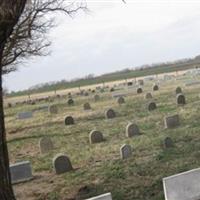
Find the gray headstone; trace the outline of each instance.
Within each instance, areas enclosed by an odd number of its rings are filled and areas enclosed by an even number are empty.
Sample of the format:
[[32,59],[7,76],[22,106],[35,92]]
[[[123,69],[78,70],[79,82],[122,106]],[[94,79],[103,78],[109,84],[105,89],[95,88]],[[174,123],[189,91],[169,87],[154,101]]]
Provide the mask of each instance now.
[[12,184],[19,183],[31,180],[33,178],[32,173],[32,169],[29,161],[23,161],[25,162],[21,162],[10,165],[10,169],[11,175]]
[[120,155],[122,159],[126,159],[132,155],[132,149],[130,145],[126,144],[125,144],[121,146],[120,151]]
[[39,144],[41,154],[47,153],[53,149],[53,144],[52,140],[48,137],[44,137],[40,139]]
[[166,137],[163,142],[163,147],[166,148],[170,148],[174,146],[172,139],[170,137]]
[[186,172],[174,175],[169,177],[163,178],[163,185],[165,197],[165,200],[199,200],[200,198],[200,168],[196,169],[194,169]]
[[175,91],[177,93],[175,94],[179,94],[183,92],[182,91],[181,87],[177,87]]
[[85,200],[112,200],[112,198],[111,193],[108,193],[98,196],[87,199]]
[[153,91],[158,91],[159,90],[159,86],[156,84],[154,85],[153,86]]
[[140,135],[140,133],[139,129],[137,125],[133,123],[129,123],[126,128],[126,135],[127,137],[131,137],[135,136]]
[[152,99],[153,97],[151,93],[149,92],[145,94],[145,99]]
[[74,105],[74,101],[71,97],[70,100],[69,98],[67,102],[69,106]]
[[152,111],[156,109],[157,107],[155,102],[149,102],[147,105],[148,111]]
[[180,125],[179,119],[179,115],[177,113],[176,115],[165,117],[164,120],[165,128],[174,128]]
[[144,80],[140,79],[139,81],[138,79],[138,84],[142,86],[143,84],[144,86]]
[[91,108],[90,104],[87,102],[86,104],[85,102],[83,106],[84,110],[90,110]]
[[116,117],[116,114],[114,110],[112,109],[108,109],[107,111],[106,109],[105,116],[107,119],[111,119]]
[[182,105],[186,104],[185,96],[182,94],[177,94],[176,98],[177,104],[178,105]]
[[74,124],[74,120],[72,116],[66,116],[65,119],[65,125],[73,125]]
[[89,137],[90,144],[102,142],[104,139],[103,138],[103,134],[99,131],[94,130],[90,132]]
[[142,88],[137,88],[137,94],[141,94],[143,92]]
[[119,97],[117,100],[118,104],[120,104],[120,105],[125,103],[125,99],[123,97]]
[[96,101],[99,101],[100,99],[100,97],[97,93],[94,97],[95,102]]
[[52,114],[57,114],[58,113],[58,109],[57,105],[50,105],[48,111],[49,109],[49,113]]
[[33,117],[33,113],[31,112],[21,112],[19,113],[18,114],[18,119],[28,119]]
[[56,173],[56,174],[60,174],[71,171],[72,169],[73,171],[73,169],[70,159],[64,154],[57,154],[53,159],[53,166]]

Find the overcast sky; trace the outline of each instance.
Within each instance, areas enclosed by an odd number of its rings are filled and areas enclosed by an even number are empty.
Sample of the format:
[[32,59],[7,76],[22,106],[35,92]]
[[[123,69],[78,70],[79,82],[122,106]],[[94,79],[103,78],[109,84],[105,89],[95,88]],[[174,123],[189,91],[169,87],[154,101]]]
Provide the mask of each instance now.
[[51,47],[52,52],[50,56],[37,58],[27,62],[25,66],[20,66],[18,71],[5,76],[4,79],[4,85],[10,90],[19,90],[26,89],[35,84],[64,79],[70,80],[76,77],[82,77],[88,74],[93,74],[97,75],[139,65],[174,60],[182,58],[193,57],[200,54],[200,1],[188,0],[127,0],[126,5],[119,0],[87,0],[88,8],[92,11],[88,14],[81,14],[73,19],[69,18],[63,18],[56,29],[52,31],[50,36],[53,43]]

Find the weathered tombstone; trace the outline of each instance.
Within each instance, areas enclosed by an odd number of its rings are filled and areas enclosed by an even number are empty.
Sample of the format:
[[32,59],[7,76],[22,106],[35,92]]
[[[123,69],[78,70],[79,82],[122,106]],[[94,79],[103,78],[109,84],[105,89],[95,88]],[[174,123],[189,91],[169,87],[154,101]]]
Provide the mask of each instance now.
[[110,92],[114,92],[115,90],[116,89],[112,88],[111,87]]
[[154,85],[153,86],[153,91],[158,91],[159,90],[159,86],[156,84]]
[[100,99],[100,97],[97,93],[94,97],[95,102],[96,101],[99,101]]
[[143,92],[142,88],[137,88],[137,94],[141,94]]
[[132,86],[133,84],[133,82],[127,82],[127,86]]
[[112,198],[111,193],[107,193],[102,195],[101,195],[87,199],[85,200],[112,200]]
[[53,144],[52,140],[48,137],[44,137],[40,139],[39,144],[41,154],[47,153],[53,149]]
[[145,94],[145,99],[152,99],[153,97],[151,93],[149,92]]
[[139,129],[137,125],[133,123],[129,123],[126,127],[126,135],[127,137],[131,137],[135,136],[140,135],[140,133]]
[[200,168],[196,168],[198,169],[195,169],[178,174],[164,178],[163,179],[163,186],[164,190],[165,200],[199,200],[200,198]]
[[18,113],[18,119],[28,119],[33,117],[33,113],[30,111],[26,112],[22,112]]
[[181,87],[177,87],[175,91],[176,94],[178,94],[182,93],[182,91]]
[[11,177],[12,184],[19,183],[31,180],[33,178],[32,174],[32,170],[31,165],[29,161],[24,161],[22,162],[21,162],[10,165],[10,169]]
[[132,155],[132,149],[130,145],[126,144],[125,144],[121,146],[120,151],[120,155],[122,159],[126,159]]
[[117,102],[119,103],[117,104],[121,104],[120,105],[125,103],[125,99],[122,97],[118,97]]
[[142,86],[143,84],[144,86],[144,80],[140,79],[139,81],[138,79],[138,84]]
[[73,171],[73,169],[70,159],[64,154],[57,154],[53,159],[53,166],[56,173],[56,174],[60,174],[71,171],[72,169]]
[[69,106],[74,105],[74,101],[71,97],[70,100],[69,98],[67,102]]
[[103,134],[99,131],[94,130],[90,132],[89,137],[90,144],[97,143],[99,143],[103,141],[104,139],[103,138]]
[[149,102],[147,105],[147,107],[148,111],[152,111],[156,109],[157,107],[155,102]]
[[50,114],[57,114],[58,113],[58,109],[57,105],[50,105],[48,109]]
[[88,103],[84,103],[83,108],[85,110],[90,110],[91,108],[90,104],[87,102]]
[[65,119],[65,125],[73,125],[74,124],[74,120],[72,116],[66,116]]
[[182,105],[186,104],[185,96],[182,94],[178,94],[176,97],[177,105]]
[[180,125],[179,119],[179,115],[177,113],[176,115],[165,117],[164,120],[165,128],[174,128]]
[[172,139],[170,137],[166,137],[163,142],[163,147],[166,148],[170,148],[174,146]]
[[113,109],[109,109],[105,111],[105,116],[107,119],[111,119],[116,117],[116,114],[114,110]]

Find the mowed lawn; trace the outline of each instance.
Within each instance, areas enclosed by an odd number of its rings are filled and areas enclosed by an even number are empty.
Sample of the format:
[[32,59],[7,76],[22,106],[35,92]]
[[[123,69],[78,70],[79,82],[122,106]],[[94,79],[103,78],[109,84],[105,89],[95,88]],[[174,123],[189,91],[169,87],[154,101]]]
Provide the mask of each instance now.
[[[146,107],[147,100],[144,99],[144,94],[152,90],[152,86],[154,82],[146,82],[143,88],[143,94],[136,94],[136,90],[133,89],[131,94],[125,98],[126,103],[122,105],[118,105],[116,99],[112,98],[112,94],[108,91],[104,93],[99,93],[101,99],[97,102],[94,101],[94,94],[91,94],[87,97],[80,97],[74,95],[75,106],[67,106],[67,98],[58,99],[51,104],[57,104],[59,108],[59,113],[53,115],[43,111],[36,111],[33,118],[24,120],[20,120],[16,119],[17,113],[19,112],[32,110],[48,103],[42,102],[35,105],[20,105],[10,108],[5,108],[7,136],[11,163],[27,160],[31,162],[33,170],[34,179],[32,181],[15,185],[14,187],[17,198],[21,200],[79,200],[107,192],[111,192],[114,200],[164,200],[162,178],[195,168],[200,167],[200,100],[199,95],[200,85],[185,87],[183,82],[189,80],[189,77],[183,77],[179,80],[173,80],[160,82],[160,90],[152,93],[158,108],[155,111],[149,112]],[[74,170],[64,174],[56,175],[52,166],[52,159],[58,153],[64,153],[70,157]],[[43,136],[47,136],[51,137],[55,148],[50,153],[41,155],[38,143]],[[174,129],[164,129],[164,116],[176,114],[177,112],[180,117],[180,126]],[[139,126],[142,135],[130,138],[125,137],[125,130],[126,126],[129,122],[133,122]],[[89,133],[94,129],[101,131],[104,135],[105,141],[98,144],[89,144]],[[120,160],[120,147],[124,144],[130,144],[133,149],[133,156],[126,160]],[[175,87],[181,86],[186,97],[187,104],[184,106],[177,106],[176,102]],[[162,149],[162,142],[166,136],[171,137],[174,142],[175,147],[168,149]],[[108,108],[112,108],[117,112],[117,117],[113,119],[105,119],[104,112]],[[64,118],[68,115],[74,116],[75,121],[75,125],[67,126],[64,125]],[[92,108],[90,111],[83,111],[83,104],[84,102],[89,102]]]

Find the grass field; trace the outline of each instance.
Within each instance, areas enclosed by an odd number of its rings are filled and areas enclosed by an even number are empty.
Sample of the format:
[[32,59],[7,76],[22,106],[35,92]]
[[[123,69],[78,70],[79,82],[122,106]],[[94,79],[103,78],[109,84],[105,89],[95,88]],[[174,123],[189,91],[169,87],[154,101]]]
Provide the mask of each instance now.
[[[157,105],[157,109],[151,112],[147,111],[146,105],[147,101],[143,98],[145,93],[152,90],[153,81],[146,82],[143,88],[144,92],[139,95],[133,89],[131,94],[125,98],[126,103],[120,106],[117,103],[116,99],[113,99],[110,92],[100,93],[101,100],[97,102],[94,101],[92,93],[87,97],[74,97],[75,105],[71,107],[67,105],[67,99],[61,99],[54,102],[59,108],[59,113],[55,115],[51,115],[47,112],[37,111],[32,119],[22,120],[17,120],[16,116],[18,112],[32,110],[46,103],[45,102],[34,105],[29,105],[17,106],[5,109],[6,119],[6,126],[9,149],[10,159],[12,163],[19,161],[29,160],[32,164],[34,177],[32,181],[16,185],[14,187],[17,198],[21,200],[80,200],[106,192],[111,192],[114,200],[164,200],[162,184],[162,178],[168,176],[191,169],[200,167],[200,125],[199,121],[200,117],[200,100],[199,95],[200,85],[189,87],[184,87],[184,82],[193,79],[187,76],[182,76],[176,80],[164,81],[160,83],[160,90],[152,93]],[[52,158],[58,153],[66,153],[71,160],[74,170],[64,174],[56,175],[52,166]],[[55,149],[50,153],[43,155],[40,154],[38,143],[40,138],[44,136],[50,136],[54,143]],[[174,114],[179,113],[181,125],[174,129],[164,129],[164,124],[163,120],[164,116]],[[126,125],[130,122],[135,122],[139,127],[141,132],[140,136],[129,138],[125,138],[125,131]],[[89,145],[89,134],[92,129],[96,129],[102,132],[105,138],[105,142]],[[130,144],[133,149],[133,156],[126,160],[120,160],[119,148],[124,144]],[[175,90],[176,86],[181,86],[186,97],[187,104],[183,107],[176,105]],[[170,136],[174,140],[175,147],[168,149],[163,149],[161,144],[166,136]],[[104,110],[111,107],[117,112],[117,117],[113,119],[105,119],[104,114]],[[72,115],[75,119],[76,124],[71,126],[64,126],[64,119],[66,115]],[[92,109],[91,111],[84,111],[82,105],[86,102],[90,102]]]

